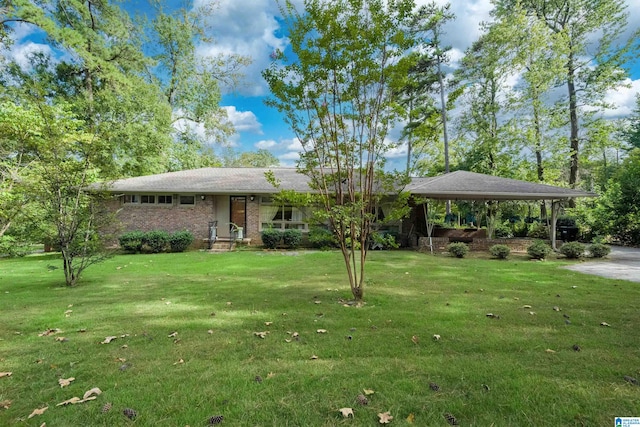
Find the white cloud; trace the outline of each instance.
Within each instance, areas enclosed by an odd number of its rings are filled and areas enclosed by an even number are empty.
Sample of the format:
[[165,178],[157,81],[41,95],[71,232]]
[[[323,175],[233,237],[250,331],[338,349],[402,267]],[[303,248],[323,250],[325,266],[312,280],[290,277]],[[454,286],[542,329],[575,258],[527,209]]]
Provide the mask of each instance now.
[[281,160],[288,161],[292,160],[295,161],[299,159],[300,157],[300,153],[298,152],[288,152],[278,156],[279,159]]
[[640,79],[632,81],[631,79],[626,79],[625,84],[626,87],[618,87],[617,89],[608,91],[605,96],[605,102],[609,103],[616,106],[615,108],[606,110],[604,113],[604,117],[611,118],[615,118],[628,116],[632,114],[637,106],[636,101],[636,95],[640,94]]
[[274,140],[262,140],[254,144],[255,147],[259,149],[270,149],[275,147],[279,144]]
[[254,113],[250,111],[238,111],[235,106],[226,106],[222,108],[226,111],[228,119],[234,126],[236,132],[249,132],[259,134],[263,134],[261,124]]
[[30,66],[29,58],[32,54],[40,52],[49,55],[53,52],[48,45],[36,43],[28,41],[24,43],[20,43],[13,46],[11,50],[7,56],[7,59],[12,59],[24,70],[29,69],[31,65]]

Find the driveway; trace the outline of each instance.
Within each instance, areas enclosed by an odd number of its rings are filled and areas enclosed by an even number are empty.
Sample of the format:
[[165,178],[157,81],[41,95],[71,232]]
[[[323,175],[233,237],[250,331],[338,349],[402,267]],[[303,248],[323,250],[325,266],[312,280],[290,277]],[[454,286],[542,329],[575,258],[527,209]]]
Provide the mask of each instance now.
[[612,246],[612,250],[608,257],[600,261],[589,261],[564,267],[571,270],[610,278],[640,282],[640,248],[632,248],[616,246]]

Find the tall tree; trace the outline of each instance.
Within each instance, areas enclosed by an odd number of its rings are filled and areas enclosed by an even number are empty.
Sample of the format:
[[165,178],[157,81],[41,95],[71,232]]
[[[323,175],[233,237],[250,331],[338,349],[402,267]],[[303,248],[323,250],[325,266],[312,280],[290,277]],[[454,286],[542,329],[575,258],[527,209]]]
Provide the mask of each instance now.
[[220,85],[234,87],[241,76],[241,68],[249,63],[249,59],[240,55],[198,55],[197,49],[200,44],[213,42],[211,29],[208,23],[215,10],[215,2],[205,2],[193,8],[193,2],[188,2],[185,7],[167,12],[159,9],[149,28],[149,40],[147,48],[155,61],[151,81],[161,87],[165,101],[171,106],[172,114],[173,137],[176,144],[171,152],[170,169],[175,170],[207,166],[217,163],[211,147],[214,144],[224,145],[229,135],[233,134],[233,125],[227,120],[226,111],[219,106],[222,96]]
[[399,60],[414,43],[406,31],[413,15],[414,4],[412,0],[304,0],[304,12],[299,12],[289,0],[283,3],[282,11],[287,21],[292,50],[296,57],[289,63],[283,56],[263,73],[273,95],[267,103],[282,112],[287,122],[302,143],[303,151],[298,166],[299,171],[309,177],[311,185],[318,193],[323,215],[338,239],[354,299],[363,299],[365,267],[372,224],[376,220],[375,209],[384,192],[384,182],[390,180],[383,170],[384,154],[393,146],[386,141],[386,136],[396,117],[396,111],[392,108],[393,94],[390,85],[391,76]]
[[528,13],[544,23],[550,31],[557,35],[558,44],[554,44],[554,50],[564,61],[564,75],[563,82],[566,86],[568,100],[566,112],[570,129],[569,136],[570,159],[569,164],[569,186],[575,187],[579,177],[579,163],[581,148],[581,126],[594,117],[585,107],[600,109],[605,108],[604,95],[606,91],[620,86],[626,77],[625,66],[638,51],[640,39],[640,30],[636,30],[627,40],[621,40],[623,33],[626,29],[628,14],[624,0],[497,0],[496,5],[499,14],[521,4]]

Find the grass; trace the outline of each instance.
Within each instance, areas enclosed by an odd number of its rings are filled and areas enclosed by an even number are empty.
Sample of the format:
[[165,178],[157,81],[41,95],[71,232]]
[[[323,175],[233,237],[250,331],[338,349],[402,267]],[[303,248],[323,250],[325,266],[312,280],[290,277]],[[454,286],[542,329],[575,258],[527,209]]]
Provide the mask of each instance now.
[[[0,378],[0,410],[0,425],[55,426],[205,426],[212,415],[224,415],[223,426],[378,426],[378,413],[390,410],[394,425],[409,425],[408,416],[414,416],[414,426],[446,426],[445,413],[453,414],[461,425],[490,426],[612,425],[614,416],[639,416],[640,388],[624,381],[623,376],[640,376],[640,331],[637,321],[640,290],[637,284],[584,275],[559,268],[567,261],[532,262],[518,257],[505,261],[471,258],[459,259],[400,251],[371,253],[364,307],[344,307],[350,296],[340,255],[334,252],[273,252],[251,251],[221,254],[191,253],[120,256],[87,270],[79,287],[65,288],[59,260],[47,255],[0,261],[0,372],[12,372],[12,376]],[[94,401],[57,408],[56,404],[97,386],[104,392]],[[365,407],[355,401],[364,389],[375,390]],[[123,408],[134,408],[139,415],[133,422],[122,415]],[[343,419],[338,408],[353,407],[355,418]],[[37,336],[51,327],[63,330],[57,335]],[[75,377],[70,385],[61,389],[57,379]],[[40,416],[26,418],[34,409],[50,407]],[[111,412],[100,412],[106,401],[114,404]],[[108,344],[99,344],[108,336],[119,337]],[[431,391],[429,383],[439,384],[440,392]],[[263,340],[253,333],[269,331]]]

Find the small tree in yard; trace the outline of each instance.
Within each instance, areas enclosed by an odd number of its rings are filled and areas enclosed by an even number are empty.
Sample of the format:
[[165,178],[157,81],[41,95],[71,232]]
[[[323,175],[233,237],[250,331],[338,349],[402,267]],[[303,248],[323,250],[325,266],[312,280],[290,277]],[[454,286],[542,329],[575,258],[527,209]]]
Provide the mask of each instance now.
[[413,0],[329,0],[305,0],[303,14],[297,11],[291,0],[285,0],[280,6],[288,22],[289,36],[295,57],[289,63],[282,53],[274,54],[274,64],[262,73],[274,95],[266,102],[281,111],[304,148],[298,164],[298,171],[309,177],[311,187],[317,192],[321,211],[317,219],[327,223],[336,237],[343,256],[353,296],[357,300],[363,299],[365,264],[376,207],[385,193],[398,184],[398,176],[383,172],[384,154],[394,147],[384,140],[396,117],[389,83],[400,59],[413,44],[407,32],[414,6]]
[[35,233],[43,237],[61,252],[66,284],[73,287],[86,267],[104,259],[108,254],[103,245],[103,237],[99,232],[110,225],[112,216],[104,210],[103,196],[97,191],[89,193],[85,190],[95,180],[97,169],[93,159],[100,155],[101,147],[92,135],[81,130],[83,123],[75,118],[64,103],[54,106],[42,103],[25,107],[18,107],[15,117],[31,115],[35,114],[38,118],[30,138],[24,142],[32,159],[30,166],[23,176],[20,185],[30,201],[30,209],[26,216],[34,226]]

